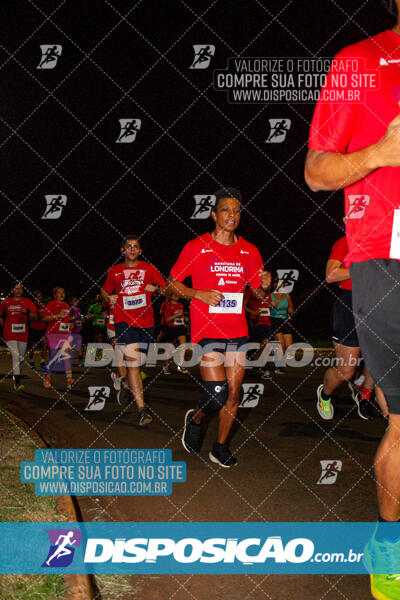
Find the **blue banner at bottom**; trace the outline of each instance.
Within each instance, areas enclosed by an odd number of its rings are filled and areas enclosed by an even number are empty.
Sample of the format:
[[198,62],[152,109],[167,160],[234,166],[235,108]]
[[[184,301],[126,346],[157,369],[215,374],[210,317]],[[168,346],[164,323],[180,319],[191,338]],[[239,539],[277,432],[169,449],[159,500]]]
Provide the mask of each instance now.
[[376,540],[376,523],[263,523],[257,522],[235,523],[135,523],[97,523],[0,523],[0,573],[38,574],[51,573],[164,574],[361,574],[368,572],[393,574],[400,572],[400,523],[383,524]]

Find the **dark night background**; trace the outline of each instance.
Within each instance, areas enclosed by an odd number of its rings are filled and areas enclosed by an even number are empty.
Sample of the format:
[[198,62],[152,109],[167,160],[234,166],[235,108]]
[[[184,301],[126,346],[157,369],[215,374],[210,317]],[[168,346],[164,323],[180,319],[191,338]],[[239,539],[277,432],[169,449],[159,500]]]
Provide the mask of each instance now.
[[[1,3],[0,67],[2,80],[2,104],[0,112],[0,140],[3,156],[1,187],[1,242],[2,264],[0,290],[7,291],[13,280],[23,280],[28,293],[38,287],[48,294],[55,284],[83,297],[93,297],[103,283],[107,269],[118,260],[121,235],[131,231],[141,233],[144,258],[154,263],[166,277],[186,241],[211,229],[211,221],[190,220],[194,207],[193,194],[209,194],[225,184],[237,187],[243,192],[245,208],[239,233],[259,247],[268,268],[295,268],[301,273],[293,294],[300,337],[316,339],[328,337],[330,307],[334,290],[323,284],[324,267],[333,242],[342,235],[343,194],[311,193],[303,181],[303,168],[313,104],[229,105],[225,93],[212,90],[213,69],[225,69],[229,56],[331,57],[342,47],[392,26],[393,21],[376,0],[297,0],[285,3],[274,0],[238,0],[209,2],[150,0],[137,1],[97,0],[91,2],[10,0]],[[266,144],[270,117],[291,118],[291,130],[283,144]],[[46,194],[64,194],[69,198],[60,220],[42,220]],[[132,144],[116,144],[120,118],[141,118],[142,128]],[[194,44],[215,44],[216,51],[207,70],[190,70]],[[55,69],[38,71],[41,44],[62,44],[62,54]]]

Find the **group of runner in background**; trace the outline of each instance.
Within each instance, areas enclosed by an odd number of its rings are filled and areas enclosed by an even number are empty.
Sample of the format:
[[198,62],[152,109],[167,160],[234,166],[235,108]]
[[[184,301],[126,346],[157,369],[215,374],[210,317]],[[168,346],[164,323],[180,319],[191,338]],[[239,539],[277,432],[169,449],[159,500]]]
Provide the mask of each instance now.
[[[185,375],[190,374],[185,365],[185,351],[189,340],[199,348],[209,347],[210,343],[228,344],[228,347],[201,351],[200,371],[207,397],[203,402],[221,411],[226,404],[230,405],[230,416],[222,419],[221,442],[215,442],[224,445],[238,406],[239,385],[244,376],[244,368],[235,365],[235,370],[211,368],[206,362],[214,360],[219,353],[232,354],[239,365],[240,346],[248,341],[259,343],[259,348],[250,358],[259,358],[267,344],[272,341],[278,349],[272,362],[259,368],[257,373],[264,379],[285,373],[285,362],[293,342],[293,326],[290,319],[295,309],[290,294],[283,292],[284,283],[263,269],[263,262],[258,250],[235,233],[240,220],[241,194],[229,187],[227,192],[218,190],[216,207],[211,213],[215,223],[215,230],[188,243],[171,272],[167,283],[154,265],[141,259],[142,250],[138,235],[128,235],[121,243],[122,262],[109,269],[101,291],[85,313],[79,306],[79,299],[71,296],[67,303],[64,287],[53,288],[53,298],[45,304],[41,291],[34,292],[32,300],[24,297],[22,283],[15,283],[11,295],[0,304],[0,325],[4,325],[3,338],[11,354],[15,391],[22,392],[21,369],[27,349],[30,369],[36,369],[35,352],[39,354],[44,388],[52,388],[51,373],[63,371],[68,391],[74,384],[72,367],[75,356],[80,366],[84,365],[84,345],[92,341],[88,349],[91,361],[96,360],[98,346],[108,342],[114,347],[116,360],[110,373],[120,406],[135,402],[139,412],[139,425],[148,425],[153,417],[144,402],[143,383],[147,376],[143,368],[144,357],[153,341],[175,344],[176,348],[174,359],[170,356],[163,366],[164,376],[172,375],[174,361],[178,373]],[[332,419],[334,414],[331,395],[340,384],[347,381],[361,418],[369,418],[368,406],[375,384],[366,369],[354,379],[360,353],[351,306],[351,284],[349,272],[342,264],[347,251],[346,241],[344,237],[334,245],[327,264],[326,282],[340,284],[340,293],[332,314],[332,336],[338,363],[326,371],[323,382],[317,390],[317,411],[324,420]],[[186,450],[198,452],[198,427],[207,409],[188,412],[182,442]],[[213,455],[222,466],[232,466],[232,458],[225,446],[217,446]],[[154,304],[160,294],[164,299],[159,309],[159,329],[155,329]],[[387,416],[387,407],[378,389],[377,398],[383,414]],[[198,288],[190,288],[182,283],[189,276]],[[193,265],[198,263],[198,271],[192,272]],[[189,300],[191,316],[187,313]]]

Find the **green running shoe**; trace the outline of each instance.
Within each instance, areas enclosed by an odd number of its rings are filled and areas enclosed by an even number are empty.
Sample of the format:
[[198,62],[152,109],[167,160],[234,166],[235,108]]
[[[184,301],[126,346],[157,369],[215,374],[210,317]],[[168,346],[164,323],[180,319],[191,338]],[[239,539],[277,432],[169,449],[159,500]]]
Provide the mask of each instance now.
[[321,394],[323,387],[322,383],[317,390],[317,408],[318,412],[322,419],[329,420],[333,419],[334,413],[334,409],[331,403],[331,400],[323,400]]
[[[364,552],[364,563],[367,569],[370,573],[371,593],[374,598],[378,600],[398,600],[400,597],[400,574],[394,574],[395,570],[400,573],[400,540],[396,542],[391,542],[386,540],[382,542],[377,541],[375,537],[376,531],[375,532],[365,547]],[[387,574],[373,574],[372,571],[379,571]]]
[[377,574],[375,575],[370,575],[371,593],[373,597],[378,600],[398,600],[400,597],[400,575],[381,575]]

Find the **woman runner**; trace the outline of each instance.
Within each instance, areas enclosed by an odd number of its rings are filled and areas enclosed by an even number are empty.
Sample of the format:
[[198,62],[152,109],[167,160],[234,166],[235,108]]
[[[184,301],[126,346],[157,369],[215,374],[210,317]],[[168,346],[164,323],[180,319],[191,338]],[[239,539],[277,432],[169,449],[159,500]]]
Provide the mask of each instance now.
[[[242,195],[239,191],[232,188],[224,188],[216,192],[216,204],[211,214],[215,224],[214,230],[187,243],[171,271],[167,292],[191,299],[192,341],[200,348],[203,355],[200,367],[203,392],[196,409],[186,411],[182,443],[187,452],[196,453],[200,452],[200,424],[206,415],[219,411],[219,423],[218,436],[209,454],[210,460],[225,468],[237,465],[237,459],[231,455],[227,440],[238,409],[241,386],[244,375],[245,351],[240,347],[248,341],[248,330],[243,307],[243,293],[248,283],[256,297],[263,298],[270,287],[270,273],[263,270],[263,262],[257,248],[235,233],[240,221]],[[188,287],[182,283],[190,275],[193,287]]]

